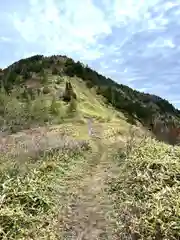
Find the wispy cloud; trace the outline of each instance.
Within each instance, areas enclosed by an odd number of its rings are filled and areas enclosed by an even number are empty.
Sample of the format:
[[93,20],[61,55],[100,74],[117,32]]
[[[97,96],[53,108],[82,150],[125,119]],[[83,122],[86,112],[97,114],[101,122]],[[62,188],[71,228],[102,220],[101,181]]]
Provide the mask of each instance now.
[[31,0],[29,13],[25,18],[17,13],[13,14],[13,22],[15,27],[25,41],[29,43],[41,44],[43,47],[43,52],[46,54],[50,54],[58,52],[72,54],[76,52],[78,58],[94,59],[99,58],[102,54],[96,44],[97,42],[97,37],[111,33],[111,29],[107,22],[106,22],[104,13],[90,1],[78,0],[80,1],[62,1],[62,3],[55,2],[54,0],[39,1]]
[[4,36],[0,36],[0,42],[11,42],[13,40],[11,38],[5,37]]
[[145,1],[137,0],[73,0],[31,0],[27,1],[19,0],[17,4],[12,4],[12,0],[7,0],[1,4],[0,15],[0,65],[3,67],[20,58],[39,53],[46,55],[57,54],[65,54],[77,60],[81,60],[107,76],[112,78],[121,83],[130,85],[132,87],[156,94],[168,99],[177,106],[180,106],[180,99],[178,95],[180,88],[179,78],[180,72],[180,35],[179,31],[180,27],[180,2],[177,0],[172,1],[166,0],[149,0]]

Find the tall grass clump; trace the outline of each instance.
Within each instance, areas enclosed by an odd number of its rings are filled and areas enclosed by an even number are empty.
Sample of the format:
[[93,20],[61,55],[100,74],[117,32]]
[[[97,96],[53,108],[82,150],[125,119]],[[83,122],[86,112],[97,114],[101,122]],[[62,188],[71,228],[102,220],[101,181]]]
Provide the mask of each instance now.
[[26,99],[18,98],[12,94],[7,94],[4,92],[0,92],[0,111],[1,115],[0,120],[0,126],[2,131],[6,131],[10,133],[20,131],[18,130],[39,126],[46,125],[50,123],[58,123],[62,122],[62,119],[66,117],[65,111],[61,103],[53,97],[47,98],[44,94],[36,95],[33,100],[28,97]]
[[118,153],[115,158],[116,163],[118,164],[119,171],[119,175],[109,180],[110,187],[109,192],[113,198],[114,206],[114,213],[116,217],[116,233],[119,239],[140,239],[175,240],[180,239],[180,147],[173,147],[156,141],[150,138],[146,138],[142,143],[134,143],[132,147],[128,147],[128,151]]
[[31,158],[25,158],[20,161],[3,154],[0,155],[0,239],[4,240],[39,239],[53,239],[51,240],[60,239],[60,228],[59,211],[62,206],[67,189],[67,181],[74,170],[75,166],[81,165],[85,161],[84,146],[88,146],[83,143],[70,144],[66,143],[66,147],[55,151],[54,150],[46,152],[41,156],[35,159]]

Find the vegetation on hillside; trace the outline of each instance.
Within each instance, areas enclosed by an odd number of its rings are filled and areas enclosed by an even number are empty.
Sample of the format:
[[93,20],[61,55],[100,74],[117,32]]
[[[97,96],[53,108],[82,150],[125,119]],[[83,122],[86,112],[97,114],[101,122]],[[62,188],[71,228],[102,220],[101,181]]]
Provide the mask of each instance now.
[[[167,240],[175,240],[180,239],[180,198],[179,194],[180,150],[179,146],[173,147],[146,137],[142,138],[143,129],[139,127],[137,135],[128,131],[128,124],[125,118],[120,118],[122,111],[130,121],[139,121],[145,126],[151,126],[158,120],[171,128],[178,126],[180,112],[167,101],[156,96],[139,92],[116,82],[99,74],[88,67],[65,56],[57,56],[45,57],[40,54],[26,59],[23,59],[0,71],[1,90],[0,95],[0,122],[1,132],[6,131],[11,134],[26,128],[30,129],[27,134],[23,132],[6,137],[1,137],[0,172],[0,239],[23,239],[103,239],[142,240],[146,239]],[[93,134],[89,136],[85,117],[90,117],[100,123],[100,134]],[[56,133],[57,129],[54,125],[56,134],[52,134],[46,126],[47,134],[33,133],[33,127],[60,124],[62,132]],[[159,137],[160,141],[167,139],[173,144],[177,143],[175,137],[163,132]],[[69,135],[81,137],[83,141],[69,138]],[[89,141],[84,141],[86,135]],[[108,126],[107,132],[104,125]],[[114,128],[117,123],[118,129]],[[15,140],[11,139],[15,136]]]
[[60,210],[64,201],[63,196],[67,190],[66,180],[74,170],[76,166],[79,166],[84,163],[85,157],[83,145],[79,144],[72,148],[70,146],[56,152],[51,151],[45,154],[41,157],[40,154],[36,160],[23,158],[19,159],[10,158],[5,155],[0,155],[0,239],[7,239],[11,240],[18,239],[38,239],[36,240],[45,239],[60,239],[62,232],[60,231],[61,225],[60,220],[61,222]]
[[[11,158],[5,154],[1,154],[0,161],[0,181],[1,185],[0,212],[0,239],[76,239],[82,236],[86,239],[121,239],[125,240],[130,239],[138,240],[151,239],[165,240],[170,239],[175,240],[180,238],[180,231],[179,227],[180,215],[179,176],[180,166],[179,161],[180,151],[179,147],[174,148],[147,138],[140,142],[132,136],[125,146],[120,148],[120,143],[109,146],[103,143],[103,139],[99,140],[95,140],[94,145],[77,143],[72,148],[70,143],[63,149],[50,150],[34,158],[26,158],[20,155],[18,159]],[[105,185],[99,183],[104,177]],[[94,175],[96,169],[98,176]],[[95,145],[99,147],[94,149]]]
[[33,91],[24,90],[22,91],[16,91],[9,94],[2,89],[1,88],[0,95],[0,124],[1,132],[13,133],[21,130],[30,128],[38,126],[53,124],[59,124],[63,122],[67,118],[70,116],[70,109],[73,109],[73,112],[77,113],[76,99],[72,98],[69,99],[69,103],[67,105],[63,105],[62,101],[54,96],[53,94],[46,96],[47,92],[37,93],[33,90]]
[[38,55],[25,59],[23,59],[13,64],[7,68],[3,70],[3,74],[1,74],[1,82],[3,86],[7,92],[16,85],[24,86],[29,79],[33,79],[37,81],[41,79],[41,83],[44,84],[48,82],[48,74],[51,74],[59,76],[79,77],[81,79],[85,82],[88,88],[95,88],[97,93],[101,95],[106,99],[106,103],[110,103],[112,106],[121,111],[128,116],[132,123],[133,119],[140,121],[144,125],[149,127],[151,123],[152,125],[158,119],[167,124],[165,125],[172,126],[173,124],[178,125],[180,118],[180,114],[179,110],[175,109],[173,105],[166,100],[154,95],[139,92],[126,86],[122,84],[118,84],[111,79],[105,77],[88,67],[84,65],[80,62],[76,62],[72,59],[65,56],[57,56],[45,57],[42,55]]
[[110,187],[108,190],[110,195],[113,199],[114,205],[114,214],[116,217],[116,233],[119,238],[117,239],[128,239],[141,240],[145,239],[170,240],[175,240],[180,239],[180,173],[180,164],[179,160],[180,154],[180,147],[173,148],[163,143],[158,143],[154,140],[148,138],[140,143],[138,142],[130,143],[130,148],[128,148],[122,152],[117,153],[114,159],[118,166],[118,172],[117,176],[110,179],[108,183]]

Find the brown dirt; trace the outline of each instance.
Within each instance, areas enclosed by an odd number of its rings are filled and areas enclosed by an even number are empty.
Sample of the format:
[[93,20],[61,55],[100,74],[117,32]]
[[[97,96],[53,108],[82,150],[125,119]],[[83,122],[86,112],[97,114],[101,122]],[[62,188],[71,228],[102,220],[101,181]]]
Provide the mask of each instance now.
[[[106,146],[101,146],[101,152],[97,154],[93,157],[97,159],[89,159],[94,161],[93,166],[86,172],[84,174],[79,181],[74,183],[70,188],[69,196],[76,196],[74,197],[70,197],[65,209],[60,213],[60,217],[61,231],[64,231],[62,239],[83,240],[88,240],[109,239],[113,240],[117,239],[115,233],[114,221],[111,215],[113,213],[112,204],[111,200],[106,191],[106,180],[111,176],[117,174],[117,166],[111,161],[110,155],[112,154],[111,149]],[[123,145],[125,143],[119,142],[118,146],[119,144]]]

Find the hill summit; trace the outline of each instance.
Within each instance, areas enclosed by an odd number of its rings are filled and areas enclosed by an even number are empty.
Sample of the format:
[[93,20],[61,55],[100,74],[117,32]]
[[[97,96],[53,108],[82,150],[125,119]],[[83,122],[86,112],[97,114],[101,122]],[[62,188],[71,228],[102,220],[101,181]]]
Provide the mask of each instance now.
[[[180,111],[166,100],[154,95],[140,92],[125,85],[117,83],[111,79],[105,77],[93,70],[88,66],[78,61],[76,62],[72,59],[65,56],[55,55],[50,57],[46,57],[42,55],[37,55],[21,60],[0,71],[0,77],[1,85],[8,94],[14,91],[19,87],[32,92],[39,91],[43,88],[43,93],[47,94],[54,81],[56,85],[64,81],[63,79],[68,78],[68,81],[75,84],[74,78],[79,79],[75,82],[83,82],[87,88],[95,91],[95,94],[103,98],[104,105],[111,105],[114,109],[123,113],[131,123],[139,122],[144,126],[150,128],[154,125],[156,121],[161,121],[162,125],[177,127],[180,119]],[[82,94],[78,91],[77,98]]]

